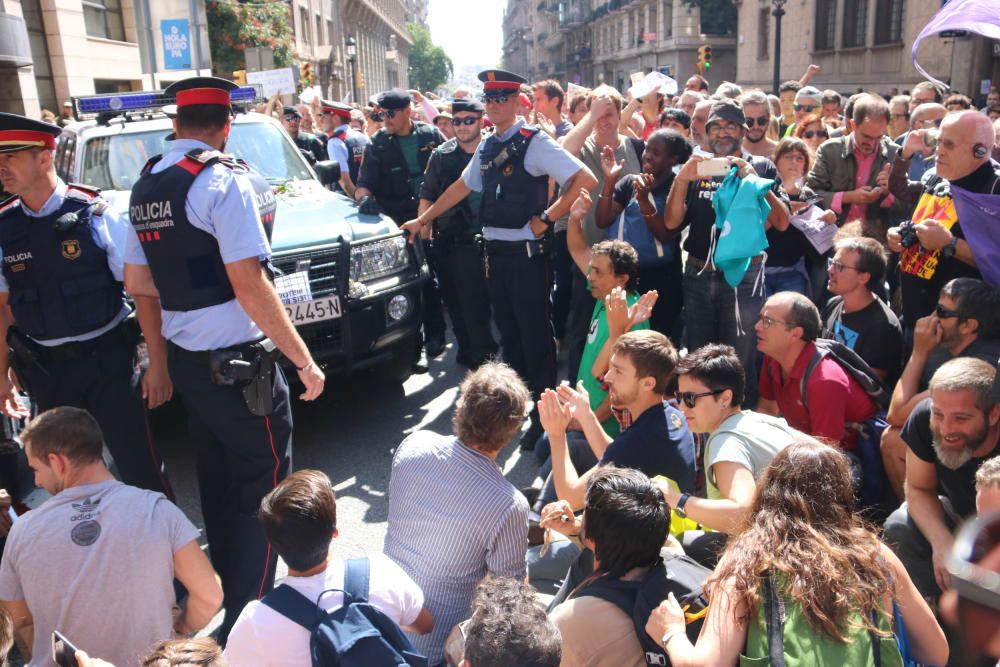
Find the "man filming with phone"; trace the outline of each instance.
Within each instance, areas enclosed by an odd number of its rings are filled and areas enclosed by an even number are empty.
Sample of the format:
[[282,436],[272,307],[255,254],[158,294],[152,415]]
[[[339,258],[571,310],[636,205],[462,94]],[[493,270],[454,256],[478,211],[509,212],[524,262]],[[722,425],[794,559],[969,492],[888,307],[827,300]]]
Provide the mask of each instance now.
[[[696,152],[675,177],[666,205],[665,226],[671,230],[690,227],[684,248],[688,255],[684,273],[684,301],[688,334],[687,347],[693,350],[713,342],[733,345],[748,374],[747,387],[755,389],[755,339],[750,328],[764,302],[764,293],[753,288],[765,255],[755,256],[736,291],[726,283],[723,273],[712,263],[713,230],[717,215],[712,200],[733,166],[742,179],[754,172],[761,178],[774,180],[774,185],[766,197],[771,209],[765,224],[782,231],[790,225],[788,209],[777,196],[780,179],[775,165],[770,159],[751,155],[742,148],[747,123],[741,107],[730,99],[712,104],[706,124],[706,132],[712,156]],[[737,303],[740,321],[736,321]]]

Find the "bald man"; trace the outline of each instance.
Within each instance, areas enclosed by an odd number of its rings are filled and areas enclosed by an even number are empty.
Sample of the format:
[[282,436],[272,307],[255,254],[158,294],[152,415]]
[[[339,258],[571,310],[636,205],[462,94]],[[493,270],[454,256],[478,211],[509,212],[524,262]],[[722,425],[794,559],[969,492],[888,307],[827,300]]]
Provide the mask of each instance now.
[[[1000,194],[1000,176],[990,158],[995,142],[994,127],[986,116],[974,110],[949,113],[942,120],[936,147],[936,173],[925,179],[923,190],[913,215],[915,238],[906,233],[907,246],[903,245],[904,235],[897,226],[889,230],[887,239],[890,250],[901,253],[899,264],[901,278],[902,310],[904,331],[912,332],[916,320],[934,312],[940,288],[953,278],[966,277],[982,279],[969,245],[965,240],[950,192],[951,184],[973,193]],[[890,180],[901,171],[904,177],[913,156],[925,142],[924,138],[934,131],[930,129],[912,129],[890,170]]]

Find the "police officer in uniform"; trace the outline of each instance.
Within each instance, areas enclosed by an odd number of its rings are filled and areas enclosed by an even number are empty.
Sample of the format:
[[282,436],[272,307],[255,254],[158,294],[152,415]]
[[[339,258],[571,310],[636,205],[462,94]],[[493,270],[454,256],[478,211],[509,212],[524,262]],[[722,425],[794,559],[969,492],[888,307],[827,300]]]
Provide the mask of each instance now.
[[283,125],[297,146],[307,157],[311,156],[310,163],[328,160],[327,151],[323,144],[316,136],[311,133],[300,131],[301,113],[294,107],[286,105],[283,109]]
[[[431,152],[445,141],[439,130],[432,125],[411,119],[411,98],[408,92],[401,90],[390,90],[379,95],[377,100],[384,127],[372,136],[371,144],[366,147],[355,194],[361,214],[376,214],[380,209],[400,224],[417,216],[420,190]],[[437,357],[445,351],[445,323],[439,294],[433,280],[426,283],[423,292],[425,349],[429,357]],[[432,244],[424,246],[427,260],[433,274],[435,270],[435,255]]]
[[353,198],[358,180],[365,150],[370,142],[369,137],[349,126],[352,108],[348,105],[324,99],[321,103],[321,119],[328,138],[327,151],[331,159],[337,161],[341,169],[341,187],[347,195]]
[[[535,396],[556,383],[556,360],[551,318],[550,238],[552,221],[566,214],[582,188],[591,190],[598,184],[590,170],[537,127],[525,125],[517,116],[520,85],[526,83],[525,77],[500,70],[487,70],[478,75],[484,86],[483,101],[496,130],[481,142],[462,176],[434,204],[415,219],[402,225],[413,235],[473,192],[481,193],[479,209],[485,243],[485,269],[493,311],[500,333],[504,359],[523,377]],[[536,407],[532,412],[530,429],[521,439],[522,448],[531,449],[542,431]],[[548,177],[554,178],[562,194],[548,206]]]
[[[433,222],[433,243],[437,260],[437,272],[441,293],[449,313],[458,347],[457,362],[474,369],[494,355],[497,349],[491,326],[491,312],[479,244],[482,226],[479,220],[478,193],[474,193],[438,218]],[[425,211],[460,177],[482,140],[484,106],[474,98],[452,100],[452,116],[449,120],[456,136],[435,149],[430,158],[420,194],[419,212]],[[431,230],[429,225],[422,233],[429,235]]]
[[166,88],[165,94],[176,98],[175,138],[168,153],[150,160],[133,189],[130,204],[133,231],[127,238],[125,280],[129,294],[159,298],[171,376],[185,404],[192,438],[198,445],[198,473],[202,507],[212,561],[223,582],[225,617],[219,633],[222,643],[245,604],[272,588],[276,556],[269,548],[255,517],[260,501],[288,472],[291,450],[292,419],[288,385],[281,367],[275,363],[275,347],[296,369],[305,391],[300,398],[313,401],[323,390],[324,376],[289,320],[271,282],[269,268],[270,249],[259,218],[253,187],[242,164],[221,153],[231,128],[230,92],[236,85],[222,79],[205,77],[182,80]]
[[172,390],[155,301],[136,299],[137,317],[145,335],[149,354],[149,369],[141,379],[135,367],[137,334],[127,317],[131,314],[123,293],[124,251],[129,226],[99,195],[99,190],[76,184],[66,185],[56,174],[53,161],[59,127],[12,114],[0,113],[0,186],[14,196],[0,204],[0,333],[8,343],[0,346],[0,406],[6,416],[21,417],[27,414],[17,403],[13,377],[27,390],[40,412],[59,405],[87,409],[97,420],[124,482],[172,496],[147,425],[144,397],[152,408],[170,399]]

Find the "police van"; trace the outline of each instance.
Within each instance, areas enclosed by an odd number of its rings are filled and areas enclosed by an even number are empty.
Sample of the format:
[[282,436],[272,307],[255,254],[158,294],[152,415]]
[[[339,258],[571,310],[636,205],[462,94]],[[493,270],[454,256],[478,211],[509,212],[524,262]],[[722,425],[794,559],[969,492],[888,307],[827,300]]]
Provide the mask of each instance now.
[[[422,310],[421,285],[431,278],[419,244],[409,245],[397,225],[387,215],[361,215],[354,201],[325,187],[340,180],[337,162],[321,162],[311,166],[276,119],[244,110],[237,112],[225,151],[243,160],[271,186],[271,193],[258,194],[258,204],[277,205],[271,235],[274,267],[279,271],[274,283],[290,318],[318,363],[331,375],[371,367],[393,382],[405,381],[420,353]],[[55,153],[56,168],[63,181],[83,183],[98,188],[113,207],[128,219],[130,192],[147,160],[168,150],[172,123],[161,108],[170,101],[156,91],[88,96],[73,99],[77,121],[64,128]],[[234,109],[243,101],[248,105],[261,99],[255,87],[244,87],[233,91]]]

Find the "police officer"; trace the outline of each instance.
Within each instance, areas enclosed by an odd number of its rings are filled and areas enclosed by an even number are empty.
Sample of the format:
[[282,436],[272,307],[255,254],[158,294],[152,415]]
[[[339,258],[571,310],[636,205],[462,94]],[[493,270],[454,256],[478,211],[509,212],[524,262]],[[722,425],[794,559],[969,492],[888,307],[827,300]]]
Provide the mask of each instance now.
[[283,106],[283,125],[299,149],[312,158],[310,162],[324,161],[328,159],[327,152],[322,142],[313,134],[300,131],[301,114],[294,106]]
[[149,368],[141,379],[135,368],[137,335],[127,318],[130,313],[123,290],[124,250],[129,225],[99,196],[99,190],[80,185],[67,185],[56,175],[53,156],[60,127],[11,114],[0,113],[0,185],[13,196],[0,205],[0,333],[8,343],[0,346],[0,405],[5,416],[24,417],[27,413],[18,405],[12,379],[16,379],[28,392],[40,412],[59,405],[86,409],[98,420],[122,478],[128,484],[172,495],[147,426],[143,398],[152,408],[170,399],[172,392],[155,301],[136,299],[137,316],[149,350]]
[[[402,226],[413,235],[473,192],[480,193],[479,213],[485,240],[486,277],[493,311],[500,333],[504,358],[525,380],[537,397],[543,389],[556,385],[556,361],[549,300],[551,285],[549,238],[553,221],[566,214],[582,188],[593,189],[598,184],[590,170],[537,127],[525,125],[517,116],[520,85],[526,83],[524,77],[500,70],[485,70],[478,75],[484,83],[483,99],[487,113],[496,131],[481,142],[462,176],[428,210]],[[531,449],[542,431],[536,407],[532,412],[530,429],[521,439],[522,448]],[[548,207],[548,177],[560,186],[561,195]]]
[[[458,348],[457,362],[474,369],[495,354],[497,349],[491,326],[491,311],[478,240],[482,232],[478,208],[479,193],[475,193],[438,217],[433,224],[433,241],[441,293],[449,312]],[[452,114],[448,121],[456,136],[435,149],[430,158],[420,194],[419,212],[426,211],[461,175],[481,142],[484,109],[480,101],[470,98],[452,100]],[[424,229],[424,234],[430,234],[429,226]]]
[[[445,141],[440,132],[430,124],[411,120],[411,98],[408,92],[401,90],[391,90],[378,95],[377,102],[383,116],[384,127],[373,135],[370,145],[366,147],[355,194],[361,214],[375,214],[382,210],[399,224],[416,217],[418,210],[418,197],[431,152]],[[425,349],[429,357],[437,357],[445,351],[445,324],[439,295],[433,280],[426,283],[423,292]],[[435,254],[430,244],[424,247],[427,260],[433,275],[435,268]]]
[[225,617],[219,632],[222,643],[245,604],[267,592],[273,585],[275,559],[254,516],[261,500],[288,472],[291,450],[292,419],[287,380],[271,351],[276,347],[296,369],[305,390],[300,398],[313,401],[323,390],[324,376],[289,320],[268,275],[270,248],[259,220],[254,190],[243,166],[220,152],[231,130],[230,92],[236,84],[212,77],[185,79],[166,88],[165,94],[176,98],[175,138],[168,153],[150,160],[132,191],[130,210],[133,232],[129,235],[126,253],[126,287],[131,294],[159,298],[171,375],[187,409],[190,434],[198,446],[198,475],[204,520],[213,564],[223,582]]
[[331,159],[337,161],[341,169],[340,185],[346,194],[353,198],[365,149],[370,143],[369,137],[349,126],[352,108],[348,105],[324,99],[321,103],[321,122],[328,138],[327,151]]

